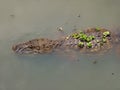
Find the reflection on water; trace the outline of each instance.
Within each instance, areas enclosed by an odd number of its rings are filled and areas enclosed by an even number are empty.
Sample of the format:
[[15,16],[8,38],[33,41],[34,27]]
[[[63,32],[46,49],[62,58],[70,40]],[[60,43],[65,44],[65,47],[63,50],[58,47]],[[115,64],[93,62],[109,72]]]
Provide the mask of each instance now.
[[56,34],[57,27],[63,27],[66,33],[72,32],[72,30],[80,28],[81,29],[88,27],[100,26],[105,27],[109,29],[115,30],[115,28],[119,27],[120,19],[119,21],[120,11],[119,12],[120,5],[120,1],[118,0],[73,0],[75,1],[69,0],[13,0],[1,0],[0,3],[0,42],[0,90],[76,90],[85,89],[89,88],[93,90],[108,90],[116,88],[120,88],[120,64],[119,53],[116,54],[114,49],[104,55],[100,56],[96,55],[84,55],[79,54],[76,61],[76,54],[68,55],[68,56],[61,53],[57,54],[55,53],[46,55],[42,55],[32,56],[34,55],[26,56],[18,56],[14,54],[11,50],[11,46],[15,43],[35,38],[40,37],[57,38],[59,34]]

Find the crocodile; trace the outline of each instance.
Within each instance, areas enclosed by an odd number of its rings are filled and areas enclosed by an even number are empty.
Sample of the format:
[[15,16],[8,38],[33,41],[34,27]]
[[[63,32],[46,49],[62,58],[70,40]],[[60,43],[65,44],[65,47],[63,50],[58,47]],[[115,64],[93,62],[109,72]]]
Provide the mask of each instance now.
[[72,34],[64,36],[64,37],[54,40],[53,39],[43,38],[34,39],[21,43],[16,44],[12,46],[12,49],[15,53],[20,54],[42,54],[55,52],[57,50],[63,50],[61,51],[68,49],[78,51],[85,53],[95,53],[103,51],[106,51],[110,49],[115,45],[120,42],[120,35],[115,33],[110,30],[103,28],[90,28],[88,29],[87,29],[80,31],[73,32]]

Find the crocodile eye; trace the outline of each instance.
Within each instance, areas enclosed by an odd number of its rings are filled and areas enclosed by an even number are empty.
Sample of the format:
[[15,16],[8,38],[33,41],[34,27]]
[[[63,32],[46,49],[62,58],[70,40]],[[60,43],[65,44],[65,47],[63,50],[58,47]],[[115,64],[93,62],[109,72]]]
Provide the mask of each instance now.
[[28,48],[33,49],[34,48],[31,44]]

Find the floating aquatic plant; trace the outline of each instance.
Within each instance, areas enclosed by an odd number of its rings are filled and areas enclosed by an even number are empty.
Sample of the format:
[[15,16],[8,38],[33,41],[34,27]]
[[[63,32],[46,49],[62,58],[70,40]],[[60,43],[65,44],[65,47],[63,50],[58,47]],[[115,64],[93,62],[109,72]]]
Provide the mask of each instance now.
[[92,36],[88,36],[86,39],[87,42],[89,42],[95,39],[95,36],[91,35]]
[[96,37],[92,35],[91,37],[93,41],[95,38]]
[[[78,43],[78,46],[82,46],[83,42],[91,42],[91,41],[95,39],[95,36],[93,35],[88,36],[88,35],[81,31],[82,32],[72,34],[72,37],[76,39],[80,39],[82,42]],[[91,43],[87,43],[89,44]],[[90,48],[90,45],[89,46]]]
[[90,42],[91,40],[88,36],[86,39],[87,42]]
[[80,38],[79,37],[79,34],[78,33],[74,33],[73,35],[72,33],[72,37],[76,39]]
[[83,31],[80,31],[80,34],[84,34]]
[[80,38],[80,40],[85,41],[87,39],[87,35],[83,33],[84,34],[79,34]]
[[79,42],[78,45],[79,47],[83,48],[84,47],[84,43],[83,42]]
[[89,36],[90,40],[96,39],[95,38],[95,36],[91,35]]
[[105,31],[104,33],[103,31],[103,36],[106,37],[110,35],[110,32],[109,31]]
[[98,27],[95,28],[96,31],[100,31],[102,29]]
[[92,47],[92,43],[90,42],[88,42],[87,45],[88,48],[91,48]]
[[102,38],[102,42],[105,43],[107,42],[106,38]]

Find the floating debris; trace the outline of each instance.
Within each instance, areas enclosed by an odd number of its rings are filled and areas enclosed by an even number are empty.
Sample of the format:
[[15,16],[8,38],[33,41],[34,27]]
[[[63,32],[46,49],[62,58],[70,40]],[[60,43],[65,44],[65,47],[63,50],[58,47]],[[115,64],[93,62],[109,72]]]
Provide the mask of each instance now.
[[59,30],[57,31],[63,31],[63,28],[61,27],[56,28]]

